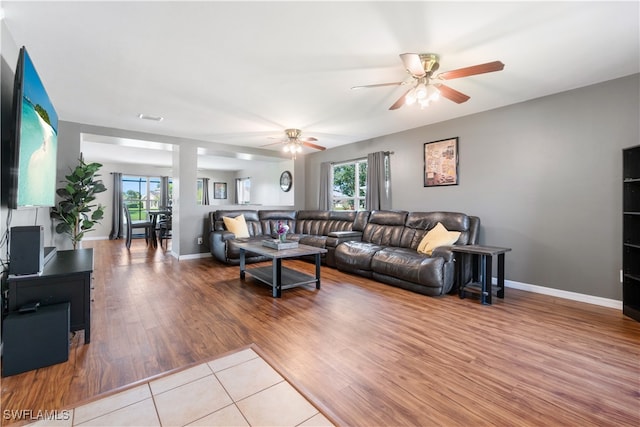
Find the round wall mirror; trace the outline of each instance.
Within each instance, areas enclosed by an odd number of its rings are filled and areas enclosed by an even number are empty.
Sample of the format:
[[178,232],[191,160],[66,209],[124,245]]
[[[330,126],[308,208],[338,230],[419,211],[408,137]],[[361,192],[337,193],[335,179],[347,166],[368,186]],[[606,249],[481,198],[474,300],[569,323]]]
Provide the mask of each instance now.
[[282,191],[286,192],[290,191],[292,184],[292,176],[290,172],[289,171],[285,171],[281,174],[280,179],[280,186],[282,190]]

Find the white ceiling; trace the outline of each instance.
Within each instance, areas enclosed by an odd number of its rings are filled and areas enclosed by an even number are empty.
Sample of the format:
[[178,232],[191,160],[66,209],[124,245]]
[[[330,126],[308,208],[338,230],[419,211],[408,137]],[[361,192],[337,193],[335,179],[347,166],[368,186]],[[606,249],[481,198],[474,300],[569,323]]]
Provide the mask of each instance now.
[[[132,164],[138,165],[142,163],[158,167],[172,167],[174,146],[170,144],[136,139],[122,138],[84,133],[82,137],[81,145],[82,153],[87,160],[109,163]],[[225,150],[217,150],[204,147],[198,147],[198,170],[217,170],[236,171],[255,167],[255,162],[282,162],[283,158],[267,155],[247,154]]]
[[[61,120],[253,148],[277,141],[267,138],[282,135],[285,128],[296,127],[328,148],[406,130],[640,72],[639,2],[390,2],[372,1],[226,2],[216,1],[44,2],[2,1],[5,22],[17,45],[26,45]],[[470,96],[471,100],[459,105],[445,99],[423,111],[416,105],[393,111],[387,109],[407,89],[396,86],[351,91],[352,86],[405,80],[407,76],[398,55],[405,52],[430,52],[440,55],[440,72],[497,60],[506,64],[503,71],[449,81],[449,86]],[[138,119],[139,113],[165,117],[159,122]],[[110,141],[103,140],[99,153]],[[279,150],[277,143],[266,150]]]

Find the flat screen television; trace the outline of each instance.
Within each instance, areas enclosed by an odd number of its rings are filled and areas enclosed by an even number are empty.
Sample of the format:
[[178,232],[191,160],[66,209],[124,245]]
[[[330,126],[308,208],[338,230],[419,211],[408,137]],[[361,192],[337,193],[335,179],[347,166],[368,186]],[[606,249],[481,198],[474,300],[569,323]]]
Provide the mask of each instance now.
[[25,47],[21,47],[15,73],[12,112],[12,133],[11,137],[9,177],[10,181],[8,203],[10,209],[33,207],[49,207],[55,205],[58,138],[58,117],[43,84]]

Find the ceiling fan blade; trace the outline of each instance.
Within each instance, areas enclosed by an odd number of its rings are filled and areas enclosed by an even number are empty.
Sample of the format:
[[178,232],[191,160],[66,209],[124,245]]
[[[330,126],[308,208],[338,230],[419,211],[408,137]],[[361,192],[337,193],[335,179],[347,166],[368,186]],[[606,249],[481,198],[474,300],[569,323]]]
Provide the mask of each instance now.
[[367,85],[355,86],[351,87],[352,90],[354,90],[366,88],[380,87],[387,86],[393,86],[406,84],[406,82],[394,82],[390,83],[386,83],[376,84]]
[[421,77],[426,74],[424,69],[419,55],[414,53],[404,53],[399,55],[406,69],[412,76],[417,77]]
[[314,137],[307,137],[306,139],[305,137],[303,141],[315,142],[319,140],[318,139]]
[[405,102],[405,98],[411,89],[409,89],[388,109],[391,110],[395,110],[401,107]]
[[470,97],[458,91],[453,89],[448,86],[441,84],[435,84],[434,86],[438,89],[441,95],[442,96],[458,104],[463,103],[470,99]]
[[449,80],[474,75],[492,72],[499,71],[503,70],[504,66],[503,62],[497,61],[487,63],[468,67],[467,67],[445,72],[438,74],[436,78],[445,80]]
[[318,150],[322,151],[326,150],[326,147],[320,146],[307,141],[302,141],[302,145],[308,147]]

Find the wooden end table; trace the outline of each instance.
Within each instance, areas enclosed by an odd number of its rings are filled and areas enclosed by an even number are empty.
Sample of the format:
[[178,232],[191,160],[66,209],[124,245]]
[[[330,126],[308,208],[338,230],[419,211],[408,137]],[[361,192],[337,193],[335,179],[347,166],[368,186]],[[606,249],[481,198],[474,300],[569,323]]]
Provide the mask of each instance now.
[[[487,305],[492,305],[492,264],[493,256],[498,256],[497,287],[497,298],[504,298],[504,275],[505,269],[504,265],[505,253],[512,250],[511,248],[477,245],[457,245],[452,247],[452,251],[455,255],[457,282],[459,286],[459,298],[465,298],[465,293],[468,292],[480,294],[482,304]],[[472,255],[472,281],[463,285],[463,264],[467,255]]]

